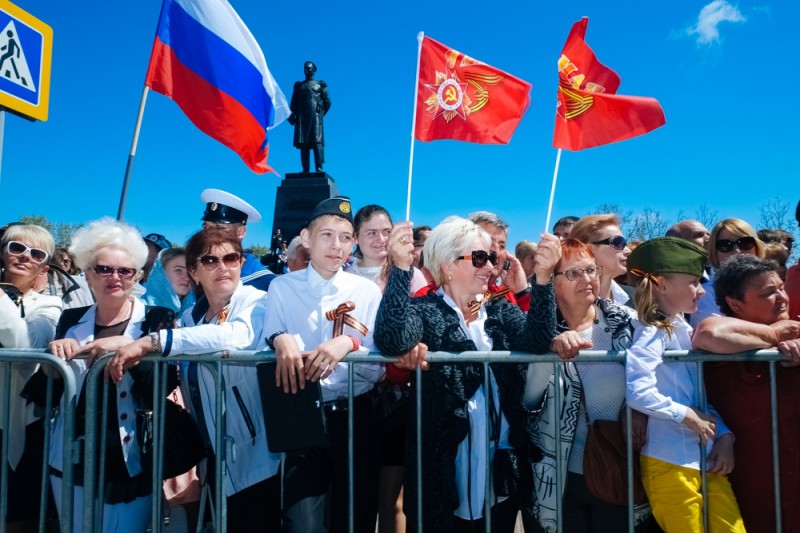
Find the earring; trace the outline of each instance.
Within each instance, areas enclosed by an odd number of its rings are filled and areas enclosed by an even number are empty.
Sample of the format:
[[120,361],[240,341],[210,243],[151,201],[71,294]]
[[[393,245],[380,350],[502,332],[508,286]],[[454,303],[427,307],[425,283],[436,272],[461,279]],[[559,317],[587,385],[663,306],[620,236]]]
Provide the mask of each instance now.
[[451,274],[447,274],[447,280],[448,282],[452,281],[453,277]]

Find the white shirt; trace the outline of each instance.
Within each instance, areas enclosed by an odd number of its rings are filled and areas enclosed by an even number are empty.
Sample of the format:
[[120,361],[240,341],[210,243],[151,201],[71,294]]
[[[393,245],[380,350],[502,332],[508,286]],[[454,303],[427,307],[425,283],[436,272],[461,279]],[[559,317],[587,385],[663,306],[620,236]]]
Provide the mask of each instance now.
[[629,295],[616,281],[612,280],[611,285],[611,300],[615,303],[620,305],[624,305],[631,299]]
[[[459,498],[459,505],[454,515],[466,520],[474,520],[482,518],[485,498],[485,476],[487,461],[492,462],[496,445],[500,449],[508,449],[512,448],[508,440],[509,424],[500,407],[499,387],[490,369],[490,382],[495,407],[500,417],[500,434],[498,443],[490,442],[490,450],[486,449],[486,411],[489,405],[481,385],[467,403],[467,412],[469,424],[469,433],[458,447],[456,457],[456,485]],[[477,318],[467,324],[459,307],[440,287],[437,292],[458,315],[462,330],[475,343],[477,351],[492,351],[493,341],[485,332],[485,324],[487,317],[486,308],[481,306]]]
[[[627,402],[631,407],[649,415],[647,441],[641,453],[645,455],[676,465],[699,469],[700,459],[699,438],[695,432],[682,423],[688,407],[698,408],[700,403],[700,387],[705,387],[698,379],[697,362],[663,362],[662,355],[667,350],[691,349],[692,328],[680,315],[671,319],[674,328],[670,336],[663,328],[645,326],[638,321],[634,321],[633,345],[628,349],[626,366],[627,384]],[[710,404],[707,412],[716,418],[716,437],[731,432]],[[706,453],[710,452],[714,440],[708,439]]]
[[[359,352],[375,351],[373,337],[375,319],[381,298],[381,291],[375,283],[359,276],[340,270],[329,280],[323,279],[310,263],[308,268],[280,276],[271,282],[267,304],[266,323],[263,336],[257,349],[266,349],[266,339],[277,333],[285,331],[293,335],[301,352],[309,352],[332,337],[334,323],[326,318],[326,312],[337,308],[340,304],[350,301],[355,302],[355,309],[349,314],[368,328],[366,336],[346,325],[342,333],[358,338],[361,345]],[[320,382],[324,401],[348,397],[348,363],[342,362],[336,366],[331,374]],[[354,394],[357,396],[371,390],[384,373],[384,365],[377,363],[358,363],[354,369]]]

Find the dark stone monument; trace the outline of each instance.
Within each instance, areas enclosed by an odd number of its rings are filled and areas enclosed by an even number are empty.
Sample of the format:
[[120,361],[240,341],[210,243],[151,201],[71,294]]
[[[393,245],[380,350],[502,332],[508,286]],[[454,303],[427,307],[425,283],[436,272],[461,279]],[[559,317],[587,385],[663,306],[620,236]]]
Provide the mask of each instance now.
[[[273,236],[279,228],[286,243],[300,233],[308,215],[318,203],[325,199],[340,195],[332,177],[321,170],[324,160],[324,137],[323,118],[331,106],[327,91],[327,84],[323,81],[314,79],[317,68],[313,62],[307,60],[304,64],[305,81],[295,82],[290,105],[291,114],[287,121],[295,127],[293,145],[301,151],[301,163],[303,171],[298,173],[287,173],[276,191],[276,196],[273,225]],[[314,167],[317,172],[310,172],[310,155],[313,151],[314,157]]]
[[339,191],[332,177],[323,172],[287,173],[276,191],[276,195],[273,224],[273,234],[280,228],[283,238],[288,242],[295,236],[299,234],[309,214],[318,203],[325,199],[339,195]]
[[323,118],[327,113],[331,105],[327,90],[327,85],[324,81],[314,79],[317,68],[313,62],[307,60],[304,65],[305,81],[299,81],[294,84],[290,105],[291,114],[287,120],[294,128],[293,145],[301,151],[301,161],[303,173],[310,173],[310,151],[314,154],[315,172],[321,172],[324,161],[324,127]]

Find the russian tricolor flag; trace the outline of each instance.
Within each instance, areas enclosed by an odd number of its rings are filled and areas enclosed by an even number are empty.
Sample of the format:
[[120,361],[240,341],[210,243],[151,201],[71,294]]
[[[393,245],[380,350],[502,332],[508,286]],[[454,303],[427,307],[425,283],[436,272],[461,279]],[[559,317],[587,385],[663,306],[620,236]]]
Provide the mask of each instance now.
[[153,90],[172,98],[199,129],[239,154],[250,169],[257,173],[274,172],[267,164],[268,148],[267,130],[277,125],[289,116],[289,108],[286,99],[268,69],[262,50],[244,23],[226,0],[164,0],[145,84]]

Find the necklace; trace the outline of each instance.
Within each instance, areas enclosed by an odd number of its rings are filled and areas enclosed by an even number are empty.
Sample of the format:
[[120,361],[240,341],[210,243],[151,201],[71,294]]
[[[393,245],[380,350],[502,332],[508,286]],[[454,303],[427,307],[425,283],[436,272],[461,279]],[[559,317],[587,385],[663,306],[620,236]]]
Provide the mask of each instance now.
[[118,325],[128,320],[132,317],[132,313],[134,305],[132,300],[128,300],[129,306],[128,310],[121,319],[117,321],[112,324],[100,324],[96,319],[95,324],[103,327],[110,327]]

